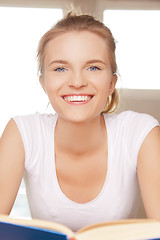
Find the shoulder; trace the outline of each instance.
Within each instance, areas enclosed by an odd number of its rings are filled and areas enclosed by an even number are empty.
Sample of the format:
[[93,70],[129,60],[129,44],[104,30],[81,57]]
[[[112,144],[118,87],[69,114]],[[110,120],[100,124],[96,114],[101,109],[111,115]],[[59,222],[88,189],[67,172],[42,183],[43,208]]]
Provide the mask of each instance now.
[[16,122],[16,120],[27,121],[53,121],[55,118],[56,120],[57,114],[43,114],[36,112],[35,114],[21,115],[14,116],[13,118]]
[[25,169],[30,172],[34,169],[34,167],[37,163],[44,155],[45,151],[45,147],[51,143],[49,142],[53,140],[52,139],[54,124],[56,123],[57,115],[36,113],[34,114],[12,117],[15,122],[18,128],[23,143],[25,155]]
[[130,157],[135,159],[134,163],[135,161],[136,163],[137,156],[140,148],[143,142],[152,129],[159,125],[158,121],[153,117],[147,114],[134,112],[132,111],[126,111],[118,114],[114,114],[110,115],[105,114],[106,125],[108,125],[108,131],[113,138],[114,142],[117,140],[121,145],[122,149],[125,149],[128,153]]
[[46,114],[34,113],[36,114],[24,115],[20,115],[13,117],[13,119],[19,128],[22,127],[24,127],[36,129],[39,127],[52,125],[55,121],[56,123],[57,115],[58,114],[51,115],[53,114]]
[[104,117],[107,123],[108,122],[110,124],[114,124],[115,127],[115,124],[119,124],[124,127],[130,127],[132,126],[134,128],[140,127],[144,128],[146,126],[159,125],[158,121],[152,116],[144,113],[140,113],[132,111],[125,111],[118,114],[115,113],[110,115],[108,114],[104,114]]
[[15,142],[21,142],[19,141],[20,139],[20,135],[16,124],[14,120],[11,118],[7,124],[2,134],[1,138],[0,139],[2,143],[3,139],[7,139],[8,142],[8,139],[12,140],[13,138],[13,142],[16,138],[17,141]]
[[[50,134],[51,134],[55,123],[56,123],[57,115],[47,114],[42,114],[37,113],[33,114],[20,116],[17,116],[13,117],[13,121],[14,120],[16,124],[24,144],[25,149],[28,149],[28,147],[32,148],[34,144],[34,146],[40,146],[41,142],[41,140],[45,138]],[[38,138],[38,142],[37,140]]]
[[13,163],[16,164],[19,162],[23,163],[24,161],[24,148],[21,136],[15,123],[13,119],[10,119],[5,128],[0,139],[0,159],[2,159],[8,166]]

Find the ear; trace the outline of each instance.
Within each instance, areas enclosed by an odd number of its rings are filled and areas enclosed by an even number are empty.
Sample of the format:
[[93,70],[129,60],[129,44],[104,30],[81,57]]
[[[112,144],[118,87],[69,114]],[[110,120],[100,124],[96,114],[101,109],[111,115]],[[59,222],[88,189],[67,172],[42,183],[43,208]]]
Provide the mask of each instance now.
[[39,81],[45,93],[46,93],[46,90],[45,83],[44,79],[42,75],[39,76]]
[[114,74],[110,83],[109,94],[110,95],[114,92],[117,81],[118,77],[117,78],[117,74]]

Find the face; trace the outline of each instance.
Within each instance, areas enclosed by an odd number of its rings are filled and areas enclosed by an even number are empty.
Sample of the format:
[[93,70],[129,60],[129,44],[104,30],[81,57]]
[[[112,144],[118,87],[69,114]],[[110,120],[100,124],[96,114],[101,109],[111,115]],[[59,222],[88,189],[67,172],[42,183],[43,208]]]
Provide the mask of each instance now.
[[72,122],[79,122],[88,121],[93,119],[100,115],[106,104],[108,96],[115,90],[116,76],[112,74],[108,49],[104,40],[96,34],[85,31],[79,32],[72,32],[64,33],[49,41],[46,48],[44,62],[44,73],[40,80],[43,88],[47,94],[53,108],[57,112],[59,117]]

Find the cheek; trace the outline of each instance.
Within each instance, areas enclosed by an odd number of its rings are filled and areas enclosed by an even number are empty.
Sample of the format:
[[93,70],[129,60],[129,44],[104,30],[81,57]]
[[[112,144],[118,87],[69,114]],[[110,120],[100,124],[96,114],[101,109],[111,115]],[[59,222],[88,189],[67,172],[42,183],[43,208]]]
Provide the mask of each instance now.
[[48,94],[50,93],[54,93],[55,92],[59,89],[60,85],[60,82],[55,79],[52,77],[47,75],[45,78],[45,84],[46,90]]
[[104,94],[109,94],[110,87],[110,83],[111,81],[110,77],[106,76],[102,75],[104,76],[99,77],[99,79],[95,79],[94,84],[95,84],[95,88],[96,86],[98,90],[99,91],[103,94],[106,93]]
[[101,100],[102,106],[104,103],[105,105],[107,101],[109,96],[109,91],[107,87],[105,85],[103,89],[101,89]]
[[99,103],[101,106],[102,110],[103,112],[103,110],[106,105],[106,103],[110,94],[110,85],[111,79],[106,77],[102,77],[104,78],[101,78],[101,83],[100,81],[99,87],[98,89],[100,93],[99,96]]

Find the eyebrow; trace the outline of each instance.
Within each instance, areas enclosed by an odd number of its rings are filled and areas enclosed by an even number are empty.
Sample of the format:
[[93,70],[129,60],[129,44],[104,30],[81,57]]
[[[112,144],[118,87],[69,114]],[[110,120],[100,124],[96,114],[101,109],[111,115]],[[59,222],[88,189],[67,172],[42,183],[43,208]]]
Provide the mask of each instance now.
[[99,59],[92,59],[94,60],[90,60],[85,63],[88,64],[97,63],[101,63],[105,65],[107,64],[103,61]]
[[54,60],[50,63],[49,63],[48,67],[49,66],[55,63],[67,64],[68,62],[64,60]]
[[[107,64],[103,61],[99,59],[91,59],[93,60],[88,60],[85,64],[99,63],[106,65]],[[68,64],[68,62],[64,60],[54,60],[50,63],[49,63],[48,67],[49,66],[55,63],[66,64]]]

